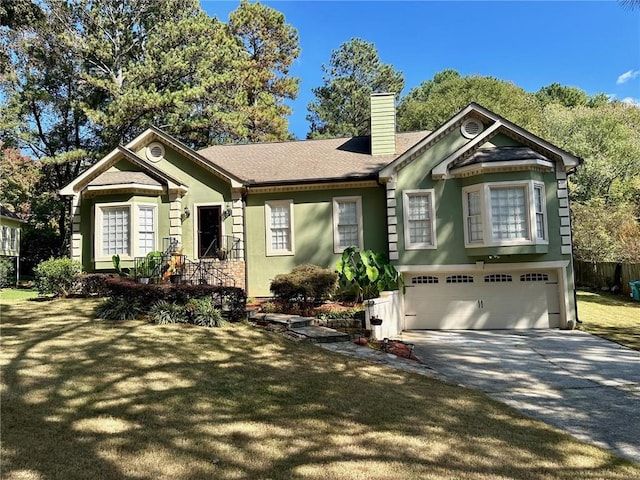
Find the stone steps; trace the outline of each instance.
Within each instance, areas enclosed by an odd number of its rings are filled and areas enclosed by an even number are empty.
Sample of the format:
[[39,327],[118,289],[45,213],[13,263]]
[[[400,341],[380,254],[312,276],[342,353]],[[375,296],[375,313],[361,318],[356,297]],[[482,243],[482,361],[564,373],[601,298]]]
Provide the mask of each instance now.
[[309,341],[315,343],[322,343],[345,342],[350,341],[350,335],[327,327],[319,326],[314,325],[315,318],[292,315],[280,314],[254,314],[249,317],[255,321],[260,321],[282,326],[288,330],[299,336],[305,337]]

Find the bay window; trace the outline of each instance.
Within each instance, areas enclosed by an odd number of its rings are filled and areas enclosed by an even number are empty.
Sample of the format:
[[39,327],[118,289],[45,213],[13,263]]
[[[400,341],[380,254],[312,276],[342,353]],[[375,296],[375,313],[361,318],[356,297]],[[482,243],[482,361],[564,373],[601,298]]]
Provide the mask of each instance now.
[[467,247],[493,246],[546,243],[546,209],[544,187],[542,183],[530,181],[506,182],[484,183],[463,188],[463,208],[465,219],[465,243]]
[[109,204],[96,204],[95,209],[95,259],[99,261],[111,260],[113,255],[118,255],[124,259],[131,259],[136,256],[143,256],[152,251],[156,250],[157,240],[157,207],[153,205],[130,203],[113,203]]

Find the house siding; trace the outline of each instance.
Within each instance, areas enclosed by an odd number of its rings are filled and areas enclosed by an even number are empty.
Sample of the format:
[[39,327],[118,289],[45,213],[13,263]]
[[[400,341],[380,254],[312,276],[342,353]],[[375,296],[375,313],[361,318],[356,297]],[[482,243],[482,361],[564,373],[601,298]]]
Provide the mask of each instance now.
[[[333,270],[341,254],[334,253],[333,234],[333,197],[360,196],[362,200],[362,217],[364,233],[364,248],[387,253],[386,233],[387,229],[386,222],[385,189],[381,187],[320,190],[315,191],[250,194],[247,199],[246,212],[248,295],[256,297],[270,296],[269,286],[271,281],[277,274],[290,272],[296,265],[310,263]],[[283,256],[266,256],[265,202],[277,200],[293,200],[294,254]]]

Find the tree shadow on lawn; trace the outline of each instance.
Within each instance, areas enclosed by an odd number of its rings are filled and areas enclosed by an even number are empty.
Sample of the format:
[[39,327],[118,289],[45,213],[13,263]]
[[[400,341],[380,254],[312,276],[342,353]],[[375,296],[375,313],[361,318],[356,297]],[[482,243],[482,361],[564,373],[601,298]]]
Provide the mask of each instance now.
[[527,418],[477,392],[332,353],[310,345],[292,342],[279,335],[237,323],[217,330],[181,325],[158,326],[137,322],[110,323],[90,320],[94,302],[70,300],[38,305],[26,302],[2,308],[2,442],[3,478],[89,479],[303,478],[423,478],[427,476],[446,478],[628,478],[640,475],[640,469],[611,454],[579,442],[544,425]]

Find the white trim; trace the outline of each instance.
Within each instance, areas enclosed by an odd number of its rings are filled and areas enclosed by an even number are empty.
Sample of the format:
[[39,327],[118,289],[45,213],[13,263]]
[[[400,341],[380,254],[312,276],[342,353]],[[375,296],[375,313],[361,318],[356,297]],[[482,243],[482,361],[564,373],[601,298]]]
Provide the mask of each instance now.
[[[434,189],[412,189],[402,191],[403,203],[403,220],[404,246],[405,250],[437,249],[437,244],[436,221],[435,214],[436,210],[435,203],[435,194]],[[428,196],[430,205],[429,219],[431,234],[431,242],[427,243],[428,242],[411,243],[409,219],[409,199],[413,196]]]
[[[499,171],[519,171],[526,170],[553,171],[553,163],[539,159],[527,159],[525,160],[519,160],[492,162],[487,162],[477,163],[453,169],[449,171],[451,178],[464,177],[485,173]],[[444,175],[438,178],[445,178]]]
[[478,265],[480,262],[472,264],[431,265],[400,265],[396,266],[397,272],[406,273],[420,272],[429,273],[446,273],[471,272],[475,270],[481,270],[484,272],[504,272],[523,270],[546,270],[566,268],[569,264],[569,260],[558,260],[560,261],[536,262],[500,263],[495,263]]
[[[546,187],[543,183],[532,180],[522,181],[486,182],[467,186],[462,188],[463,219],[465,248],[476,248],[500,246],[535,245],[548,245],[548,214],[546,206]],[[525,192],[525,203],[527,223],[527,238],[508,240],[493,239],[492,228],[492,217],[491,190],[497,188],[523,188]],[[483,241],[469,242],[468,215],[468,205],[466,200],[468,193],[480,191],[480,197],[482,221],[482,233]],[[534,198],[534,187],[542,187],[542,193],[545,239],[537,238],[536,216]]]
[[139,250],[139,207],[151,208],[153,211],[154,233],[153,246],[152,252],[158,249],[158,205],[154,203],[140,202],[128,201],[130,202],[118,202],[98,203],[94,204],[92,219],[94,238],[94,261],[98,262],[103,261],[111,261],[113,256],[103,254],[102,247],[103,234],[102,221],[103,216],[102,213],[104,209],[123,208],[128,209],[129,221],[129,232],[128,255],[120,255],[121,260],[133,260],[135,257],[144,256]]
[[88,186],[84,189],[87,191],[95,191],[124,190],[141,190],[155,192],[160,192],[164,191],[164,187],[160,186],[149,185],[143,184],[133,183],[128,183],[126,184],[118,184],[104,185]]
[[191,212],[193,236],[193,243],[192,247],[194,260],[199,260],[199,247],[198,243],[199,239],[198,234],[198,208],[203,207],[213,207],[220,206],[221,221],[220,234],[221,237],[225,236],[225,222],[222,217],[225,207],[225,202],[205,202],[203,203],[194,203],[190,205],[188,203],[183,207],[189,207]]
[[[155,163],[160,161],[160,160],[164,159],[165,153],[166,151],[164,146],[161,142],[155,141],[149,143],[145,148],[145,155],[148,160]],[[159,147],[160,151],[160,155],[153,155],[152,150]]]
[[339,204],[342,202],[355,202],[356,206],[356,211],[358,234],[358,245],[354,245],[360,249],[364,249],[363,231],[362,200],[360,196],[344,196],[342,197],[333,197],[332,201],[333,209],[333,231],[334,253],[342,253],[349,246],[340,246],[339,231]]
[[[266,256],[289,256],[295,254],[294,221],[294,204],[292,199],[285,200],[280,200],[266,201],[264,210],[265,212],[265,252]],[[276,250],[272,248],[271,221],[271,208],[277,206],[286,206],[289,210],[289,249]]]
[[[474,117],[471,117],[462,122],[460,127],[460,131],[463,136],[468,139],[471,139],[476,137],[482,133],[484,129],[484,125],[482,121]],[[478,130],[475,134],[471,133],[468,133],[465,129],[466,126],[473,123],[478,125]]]

